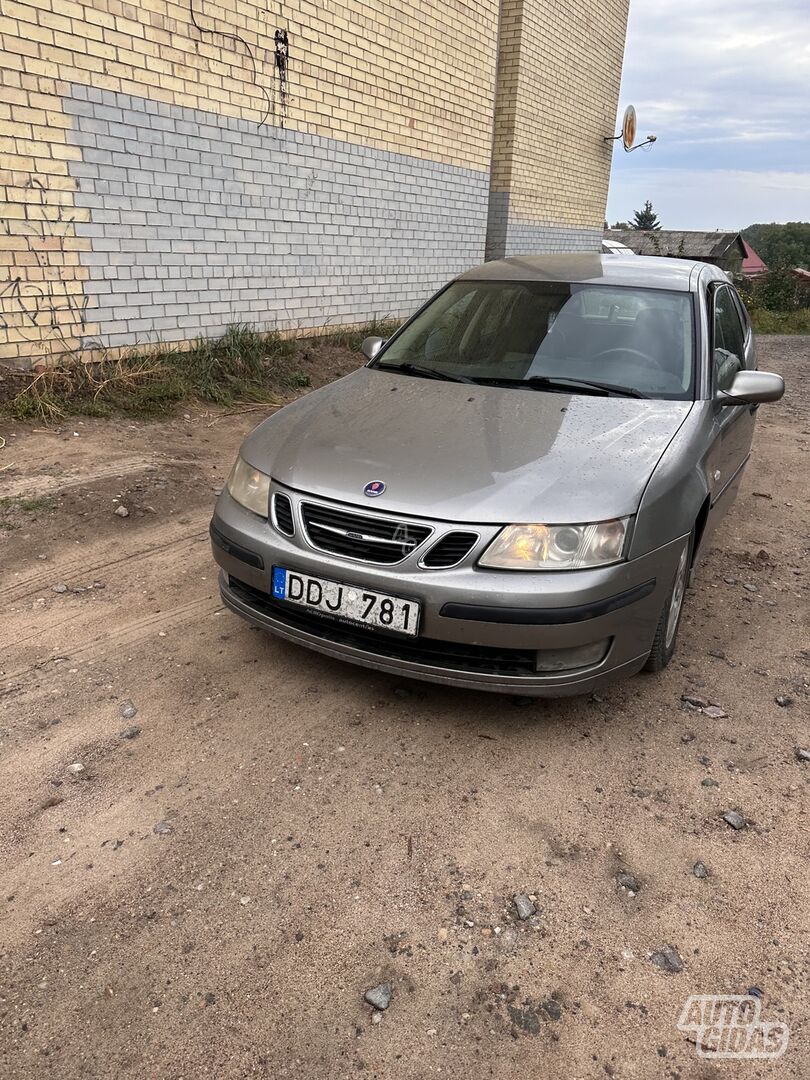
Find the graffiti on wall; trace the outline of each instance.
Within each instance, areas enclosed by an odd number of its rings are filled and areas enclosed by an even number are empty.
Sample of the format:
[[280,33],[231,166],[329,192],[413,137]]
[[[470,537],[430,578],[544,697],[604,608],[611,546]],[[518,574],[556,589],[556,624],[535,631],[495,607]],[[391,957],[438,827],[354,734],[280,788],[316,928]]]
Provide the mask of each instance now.
[[75,252],[68,252],[67,239],[75,237],[75,217],[60,203],[49,201],[47,183],[32,175],[23,186],[35,196],[21,204],[24,208],[24,218],[0,218],[0,232],[8,238],[17,238],[19,254],[6,279],[0,282],[0,327],[9,342],[37,343],[37,352],[72,351],[78,347],[86,328],[88,299],[77,276]]

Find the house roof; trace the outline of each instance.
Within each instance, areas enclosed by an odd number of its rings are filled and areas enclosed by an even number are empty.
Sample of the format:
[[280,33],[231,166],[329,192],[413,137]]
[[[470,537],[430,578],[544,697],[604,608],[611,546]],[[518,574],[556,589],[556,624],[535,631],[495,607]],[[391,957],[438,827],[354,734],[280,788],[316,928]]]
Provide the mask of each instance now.
[[734,249],[736,254],[745,255],[744,241],[738,232],[716,232],[661,230],[610,229],[605,231],[606,238],[616,241],[627,246],[638,255],[653,255],[670,256],[697,259],[715,259],[724,257]]
[[756,251],[750,245],[743,237],[742,241],[745,252],[742,265],[742,272],[747,275],[754,275],[766,272],[768,268]]

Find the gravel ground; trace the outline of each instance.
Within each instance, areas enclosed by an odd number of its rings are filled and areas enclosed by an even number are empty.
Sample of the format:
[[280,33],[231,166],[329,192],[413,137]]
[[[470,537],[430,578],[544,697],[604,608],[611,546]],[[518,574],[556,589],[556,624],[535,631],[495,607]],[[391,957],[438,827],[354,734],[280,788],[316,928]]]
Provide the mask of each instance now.
[[[206,532],[214,496],[254,415],[220,416],[195,411],[166,423],[72,421],[58,432],[5,423],[0,486],[28,502],[0,508],[2,646],[0,689],[0,1076],[19,1078],[399,1077],[713,1080],[810,1076],[808,939],[810,763],[795,752],[810,745],[810,636],[807,623],[810,462],[810,338],[772,338],[761,341],[761,366],[784,372],[790,389],[783,404],[761,408],[754,453],[738,498],[688,596],[677,659],[662,676],[639,676],[586,699],[529,702],[397,680],[325,659],[253,630],[221,608]],[[758,986],[763,1018],[787,1022],[792,1038],[786,1055],[774,1062],[703,1060],[676,1022],[688,994],[743,993]],[[730,810],[744,819],[739,830],[722,817]]]

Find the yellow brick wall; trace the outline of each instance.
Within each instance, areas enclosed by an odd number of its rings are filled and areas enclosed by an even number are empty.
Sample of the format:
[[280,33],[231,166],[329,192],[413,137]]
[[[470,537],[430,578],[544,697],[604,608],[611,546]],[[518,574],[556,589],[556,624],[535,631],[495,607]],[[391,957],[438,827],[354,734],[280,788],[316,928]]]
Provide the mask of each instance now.
[[602,228],[613,144],[604,142],[603,137],[614,133],[629,0],[503,0],[501,37],[516,42],[507,67],[502,58],[498,76],[498,115],[493,151],[492,190],[510,193],[510,215],[532,222]]
[[[496,58],[497,0],[323,0],[286,0],[283,5],[239,1],[226,5],[204,0],[142,0],[138,5],[106,0],[85,4],[67,0],[4,0],[0,17],[0,225],[0,361],[40,360],[75,348],[99,329],[85,320],[80,252],[87,243],[76,238],[74,226],[86,213],[74,207],[67,162],[81,153],[65,139],[70,120],[62,111],[62,98],[74,82],[259,122],[270,128],[279,125],[470,168],[487,169],[492,135],[492,92]],[[278,27],[289,34],[288,102],[283,110],[272,36]]]
[[[465,166],[488,166],[497,24],[496,0],[404,0],[395,4],[379,0],[286,0],[279,15],[272,6],[239,0],[229,5],[200,0],[180,4],[161,0],[143,0],[137,5],[105,0],[86,5],[65,0],[4,0],[0,30],[6,55],[3,66],[44,82],[37,93],[58,96],[53,81],[89,83],[104,89],[149,96],[162,101],[255,120],[270,110],[268,122],[280,122],[279,90],[274,67],[273,31],[283,27],[290,37],[289,123],[299,130],[333,136]],[[40,113],[20,122],[37,127],[28,137],[48,139],[49,122],[43,112],[59,105],[53,101],[39,104]],[[14,108],[28,104],[19,98]]]
[[71,121],[63,114],[54,65],[43,64],[38,56],[42,35],[49,39],[51,33],[38,20],[39,15],[55,18],[50,12],[10,5],[15,10],[0,17],[0,77],[0,263],[0,363],[26,359],[35,362],[50,355],[80,348],[80,335],[95,332],[85,319],[84,274],[78,255],[86,243],[75,236],[74,223],[85,214],[73,206],[75,183],[68,174],[68,161],[80,152],[66,144],[65,131]]
[[[69,163],[81,160],[81,151],[69,137],[71,120],[62,109],[72,83],[253,122],[269,133],[280,126],[487,174],[492,161],[495,190],[510,190],[513,211],[562,224],[602,219],[611,151],[600,139],[611,130],[623,47],[626,0],[503,0],[502,16],[496,0],[235,0],[228,4],[205,0],[142,0],[138,5],[117,0],[2,0],[0,18],[0,362],[34,363],[84,346],[103,330],[87,317],[83,255],[90,243],[75,234],[89,212],[76,206]],[[289,69],[285,101],[275,65],[274,32],[281,27],[289,36]],[[493,144],[493,97],[498,61],[499,15],[501,48],[498,103],[503,117]]]

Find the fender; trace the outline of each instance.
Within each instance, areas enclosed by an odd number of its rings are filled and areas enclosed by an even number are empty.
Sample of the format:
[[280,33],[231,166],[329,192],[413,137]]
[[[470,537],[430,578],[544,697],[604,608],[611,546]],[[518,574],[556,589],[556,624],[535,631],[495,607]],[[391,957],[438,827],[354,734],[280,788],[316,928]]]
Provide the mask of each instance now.
[[692,409],[664,451],[651,475],[640,500],[628,558],[636,558],[690,533],[695,525],[711,492],[706,459],[713,442],[713,417],[710,401],[696,401]]

